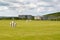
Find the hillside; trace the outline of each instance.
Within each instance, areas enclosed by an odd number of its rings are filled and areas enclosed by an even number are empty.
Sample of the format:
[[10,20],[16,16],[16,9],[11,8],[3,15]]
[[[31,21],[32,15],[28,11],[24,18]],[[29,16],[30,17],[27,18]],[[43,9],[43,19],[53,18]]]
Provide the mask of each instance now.
[[53,13],[45,15],[44,14],[44,18],[48,20],[60,20],[60,12],[55,12],[57,13]]
[[60,16],[60,12],[55,12],[57,13],[53,13],[45,15],[46,16]]

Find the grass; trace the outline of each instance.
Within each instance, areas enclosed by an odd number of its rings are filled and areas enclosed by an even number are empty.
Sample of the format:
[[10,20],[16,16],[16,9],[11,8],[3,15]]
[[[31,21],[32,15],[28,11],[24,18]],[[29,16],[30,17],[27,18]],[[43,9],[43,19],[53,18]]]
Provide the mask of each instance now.
[[60,21],[31,21],[27,22],[24,20],[16,20],[17,26],[14,28],[10,27],[9,23],[10,23],[11,20],[0,20],[0,40],[60,40]]

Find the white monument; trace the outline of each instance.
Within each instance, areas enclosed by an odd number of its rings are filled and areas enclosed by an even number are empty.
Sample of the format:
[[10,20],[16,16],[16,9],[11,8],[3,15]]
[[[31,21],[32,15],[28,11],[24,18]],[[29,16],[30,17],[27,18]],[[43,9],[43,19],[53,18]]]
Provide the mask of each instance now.
[[10,24],[11,27],[16,27],[16,23],[13,21],[11,21]]

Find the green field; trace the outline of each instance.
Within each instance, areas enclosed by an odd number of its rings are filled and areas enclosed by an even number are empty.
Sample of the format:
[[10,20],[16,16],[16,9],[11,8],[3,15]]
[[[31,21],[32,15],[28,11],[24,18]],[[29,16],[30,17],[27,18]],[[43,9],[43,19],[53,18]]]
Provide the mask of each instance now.
[[9,24],[11,20],[0,20],[0,40],[60,40],[60,21],[31,21],[27,22],[23,20],[16,20],[17,26],[14,28],[10,27],[10,25]]

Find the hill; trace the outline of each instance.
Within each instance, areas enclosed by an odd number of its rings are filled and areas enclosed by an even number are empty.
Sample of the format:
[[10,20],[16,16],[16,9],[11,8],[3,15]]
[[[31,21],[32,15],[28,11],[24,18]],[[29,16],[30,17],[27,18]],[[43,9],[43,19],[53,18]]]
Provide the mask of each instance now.
[[44,18],[48,20],[60,20],[60,12],[55,12],[57,13],[53,13],[45,15],[44,14]]
[[57,13],[53,13],[45,15],[46,16],[60,16],[60,12],[55,12]]

